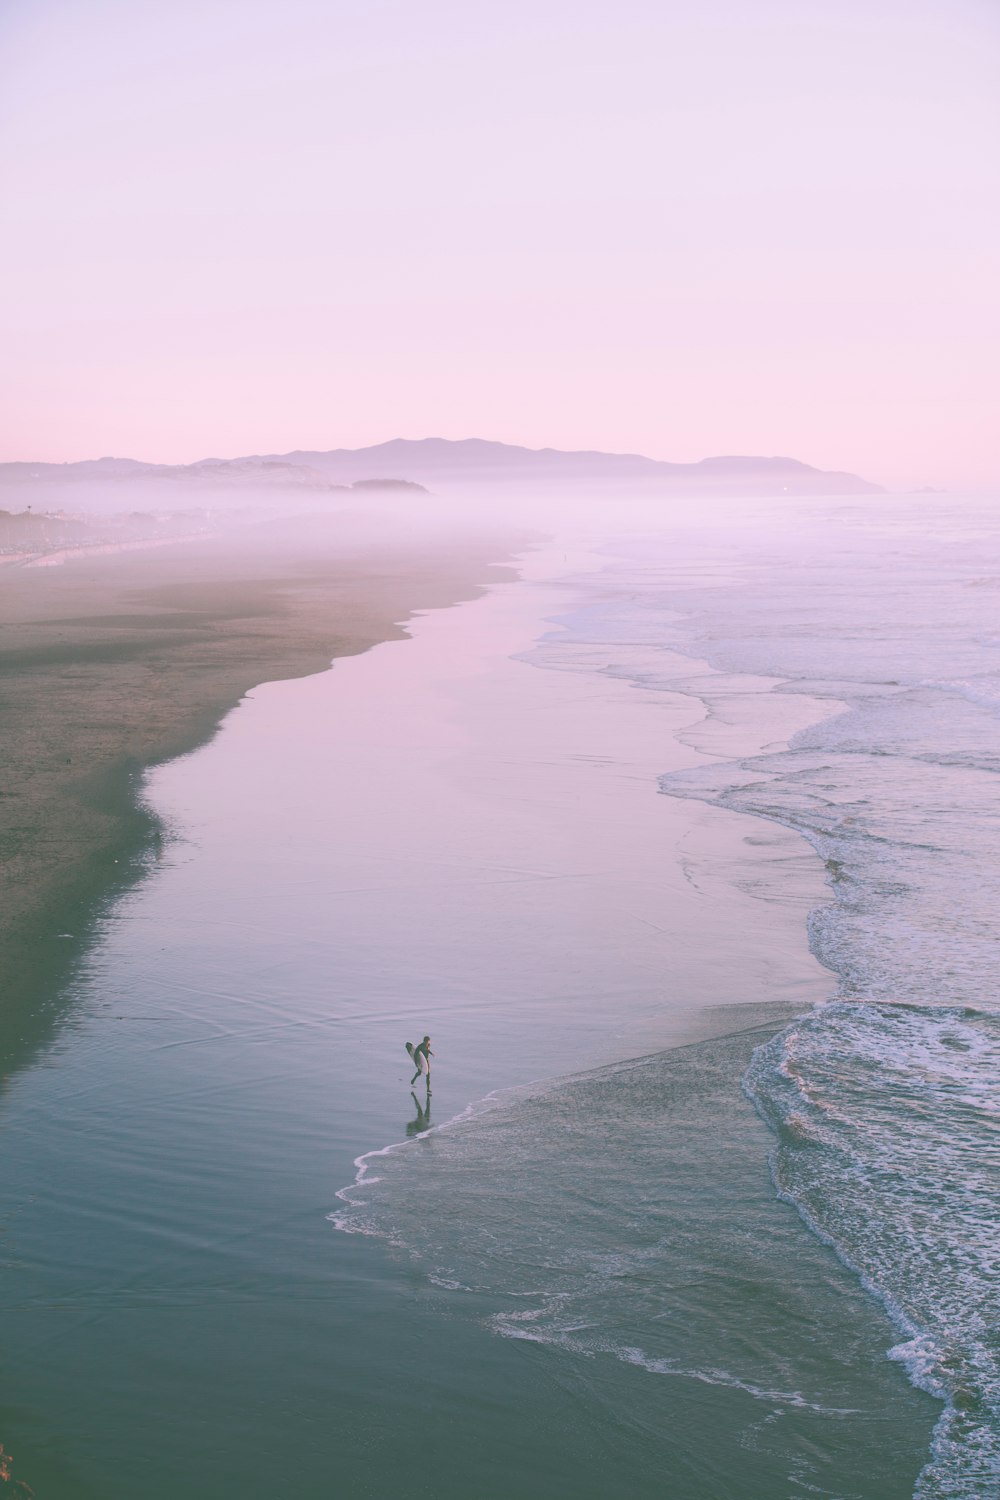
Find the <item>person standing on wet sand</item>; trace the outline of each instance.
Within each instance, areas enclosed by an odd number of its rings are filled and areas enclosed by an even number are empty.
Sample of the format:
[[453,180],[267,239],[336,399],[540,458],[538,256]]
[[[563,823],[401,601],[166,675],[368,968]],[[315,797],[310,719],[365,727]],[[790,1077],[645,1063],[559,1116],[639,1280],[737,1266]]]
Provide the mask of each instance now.
[[426,1035],[415,1047],[408,1043],[406,1045],[416,1067],[416,1071],[411,1080],[411,1087],[423,1075],[425,1075],[428,1092],[430,1091],[430,1057],[434,1055],[430,1047],[430,1037]]

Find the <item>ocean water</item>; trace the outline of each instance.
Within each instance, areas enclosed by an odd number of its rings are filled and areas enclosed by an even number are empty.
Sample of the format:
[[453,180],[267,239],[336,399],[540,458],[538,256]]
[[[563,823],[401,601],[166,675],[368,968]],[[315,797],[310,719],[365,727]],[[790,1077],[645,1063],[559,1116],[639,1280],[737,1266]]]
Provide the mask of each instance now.
[[[148,796],[166,827],[160,860],[98,932],[56,1042],[1,1095],[0,1434],[14,1474],[50,1500],[411,1494],[442,1500],[606,1500],[623,1495],[676,1500],[920,1500],[997,1494],[997,952],[995,939],[1000,557],[995,511],[983,501],[871,499],[717,505],[690,520],[630,512],[579,521],[484,599],[417,620],[412,634],[318,676],[255,691],[210,746],[152,776]],[[411,1096],[402,1042],[431,1031],[436,1053],[432,1097]]]
[[667,1494],[688,1500],[743,1496],[907,1497],[912,1493],[930,1423],[922,1402],[884,1355],[893,1334],[888,1318],[875,1316],[863,1289],[776,1199],[764,1170],[768,1135],[739,1092],[739,1079],[774,1029],[771,1024],[517,1092],[450,1126],[362,1159],[356,1183],[343,1190],[333,1221],[350,1234],[378,1239],[423,1276],[455,1317],[465,1316],[517,1347],[545,1355],[576,1395],[589,1425],[616,1454],[617,1476],[574,1466],[574,1484],[582,1495]]
[[[746,1087],[779,1136],[774,1165],[777,1187],[860,1274],[905,1334],[893,1352],[918,1382],[947,1402],[917,1494],[978,1497],[1000,1484],[1000,1239],[997,1214],[1000,1171],[1000,946],[997,941],[1000,735],[1000,541],[994,508],[967,507],[900,536],[888,575],[879,565],[885,533],[862,528],[856,548],[864,559],[847,602],[857,634],[831,650],[819,639],[788,654],[755,643],[797,685],[822,675],[841,678],[848,712],[797,739],[778,765],[746,766],[716,800],[773,817],[804,832],[827,863],[836,900],[812,919],[813,950],[839,977],[840,1000],[782,1035],[755,1059]],[[839,607],[830,578],[824,594],[831,623]]]
[[[641,562],[641,578],[626,564],[621,575],[631,594],[623,615],[662,616],[664,605],[684,609],[683,621],[663,622],[663,639],[724,671],[773,678],[767,692],[831,698],[836,710],[778,751],[663,777],[660,789],[669,796],[702,798],[797,830],[813,845],[828,871],[832,899],[810,914],[812,951],[836,977],[836,995],[755,1052],[743,1086],[775,1136],[770,1163],[778,1192],[888,1310],[901,1336],[890,1352],[916,1384],[945,1402],[915,1494],[921,1497],[978,1497],[1000,1491],[1000,953],[996,920],[1000,902],[1000,513],[995,502],[947,499],[843,506],[830,517],[787,516],[785,528],[769,528],[764,547],[741,538],[741,578],[726,592],[693,585],[681,598],[667,581],[668,558],[657,564],[655,544],[623,549]],[[708,681],[702,695],[709,717],[726,710],[727,694]]]
[[[660,777],[661,793],[740,812],[806,839],[825,869],[829,894],[808,915],[809,946],[831,977],[828,996],[733,1063],[746,1038],[663,1055],[513,1100],[428,1142],[421,1172],[450,1203],[432,1225],[413,1222],[410,1151],[365,1159],[337,1223],[391,1236],[444,1285],[488,1287],[504,1303],[494,1316],[497,1332],[769,1399],[782,1418],[768,1434],[787,1465],[751,1492],[973,1499],[1000,1493],[1000,908],[1000,512],[994,502],[948,499],[766,507],[749,529],[737,514],[707,535],[659,524],[611,546],[616,559],[587,604],[565,616],[529,658],[546,670],[605,673],[649,695],[688,694],[703,710],[679,737],[712,758]],[[760,1203],[734,1203],[730,1172],[765,1148],[776,1194],[849,1273],[890,1325],[871,1323],[883,1358],[941,1404],[923,1453],[882,1450],[851,1427],[875,1404],[872,1358],[804,1276],[804,1247],[775,1253]],[[780,743],[779,699],[811,703],[816,720]],[[733,1100],[734,1076],[770,1133],[766,1148],[740,1120]],[[751,755],[733,753],[746,726],[775,724],[775,746]],[[815,1364],[802,1356],[805,1325],[830,1329]],[[799,1448],[788,1431],[814,1423],[819,1431]],[[706,1474],[679,1492],[716,1494]],[[744,1290],[724,1319],[718,1316],[732,1287]],[[687,1096],[682,1120],[672,1094],[682,1079]],[[705,1223],[705,1184],[713,1185],[711,1229]],[[789,1274],[802,1306],[787,1312]],[[477,1228],[460,1235],[452,1211]],[[443,1184],[462,1182],[457,1205]],[[865,1445],[860,1465],[847,1449]],[[736,1441],[754,1448],[748,1427]]]

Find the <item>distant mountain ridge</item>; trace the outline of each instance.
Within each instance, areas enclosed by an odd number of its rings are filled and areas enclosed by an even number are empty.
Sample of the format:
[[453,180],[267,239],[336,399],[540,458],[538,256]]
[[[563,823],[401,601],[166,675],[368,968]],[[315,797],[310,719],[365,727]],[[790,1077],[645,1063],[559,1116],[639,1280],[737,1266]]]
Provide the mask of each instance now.
[[211,458],[187,465],[158,465],[130,459],[106,458],[67,464],[0,463],[0,483],[33,480],[179,480],[203,484],[323,488],[373,480],[404,479],[443,484],[515,480],[616,481],[655,481],[718,492],[833,494],[882,493],[881,487],[851,473],[822,470],[788,457],[718,456],[687,464],[672,463],[634,454],[536,449],[475,438],[460,440],[399,438],[361,449],[299,450],[284,454],[251,455],[228,460]]

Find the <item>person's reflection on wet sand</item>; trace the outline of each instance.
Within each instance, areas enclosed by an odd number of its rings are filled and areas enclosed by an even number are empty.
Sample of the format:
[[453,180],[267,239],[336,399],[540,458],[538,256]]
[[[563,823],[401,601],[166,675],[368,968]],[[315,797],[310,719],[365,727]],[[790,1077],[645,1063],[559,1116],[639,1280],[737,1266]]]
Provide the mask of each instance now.
[[410,1093],[417,1111],[416,1118],[407,1123],[406,1130],[407,1136],[413,1136],[430,1129],[430,1118],[431,1100],[429,1092],[423,1106],[414,1091]]

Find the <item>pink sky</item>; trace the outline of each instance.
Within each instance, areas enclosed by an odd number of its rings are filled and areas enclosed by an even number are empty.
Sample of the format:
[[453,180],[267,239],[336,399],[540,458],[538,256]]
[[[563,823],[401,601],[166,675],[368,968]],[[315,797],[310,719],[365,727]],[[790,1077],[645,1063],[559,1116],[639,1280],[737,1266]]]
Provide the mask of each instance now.
[[992,0],[275,0],[6,0],[0,11],[0,269],[8,306],[0,356],[1,458],[65,460],[111,453],[167,462],[305,447],[361,446],[395,436],[482,436],[527,444],[629,450],[682,462],[721,452],[778,453],[862,473],[890,486],[1000,487],[996,418],[1000,237],[1000,7]]

